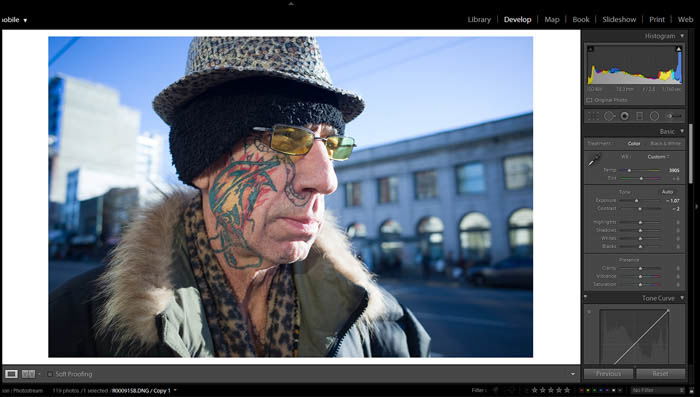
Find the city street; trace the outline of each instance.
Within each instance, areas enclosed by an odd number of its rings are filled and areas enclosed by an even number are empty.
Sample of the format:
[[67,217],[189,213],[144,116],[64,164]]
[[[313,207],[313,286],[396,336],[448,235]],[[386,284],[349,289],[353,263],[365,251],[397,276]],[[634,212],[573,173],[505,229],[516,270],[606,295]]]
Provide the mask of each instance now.
[[393,279],[380,282],[384,287],[413,312],[432,337],[431,350],[436,357],[528,357],[532,355],[532,291],[489,288],[476,288],[453,283],[429,281],[401,281]]
[[60,260],[62,261],[49,260],[49,291],[53,291],[57,287],[74,277],[80,274],[95,268],[100,265],[99,262],[77,261]]
[[[382,279],[381,284],[413,312],[432,337],[431,349],[435,357],[528,357],[532,355],[532,291],[489,288],[477,288],[446,282],[414,280]],[[53,289],[74,276],[98,266],[98,262],[60,261],[50,261],[49,290]]]

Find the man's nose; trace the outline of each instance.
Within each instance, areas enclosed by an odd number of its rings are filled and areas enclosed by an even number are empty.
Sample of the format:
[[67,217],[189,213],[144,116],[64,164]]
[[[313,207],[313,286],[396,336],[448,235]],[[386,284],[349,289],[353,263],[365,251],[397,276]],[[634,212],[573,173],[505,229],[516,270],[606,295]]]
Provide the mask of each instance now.
[[327,149],[324,142],[320,140],[315,140],[309,152],[295,163],[296,175],[294,182],[294,188],[299,192],[316,192],[324,195],[333,193],[337,188],[338,182],[331,159],[329,158]]

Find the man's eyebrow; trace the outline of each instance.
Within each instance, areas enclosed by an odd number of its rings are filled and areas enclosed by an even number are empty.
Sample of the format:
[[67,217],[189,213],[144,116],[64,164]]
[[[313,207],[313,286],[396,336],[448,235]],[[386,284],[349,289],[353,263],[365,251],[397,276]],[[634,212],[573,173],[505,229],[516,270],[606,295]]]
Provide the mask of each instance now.
[[313,131],[316,131],[320,126],[320,130],[319,134],[321,137],[325,137],[333,135],[337,135],[339,134],[338,130],[334,127],[329,125],[323,124],[307,124],[307,126],[306,127]]
[[338,135],[338,130],[334,127],[330,127],[326,128],[323,128],[322,133],[325,131],[327,132],[326,136],[337,135]]

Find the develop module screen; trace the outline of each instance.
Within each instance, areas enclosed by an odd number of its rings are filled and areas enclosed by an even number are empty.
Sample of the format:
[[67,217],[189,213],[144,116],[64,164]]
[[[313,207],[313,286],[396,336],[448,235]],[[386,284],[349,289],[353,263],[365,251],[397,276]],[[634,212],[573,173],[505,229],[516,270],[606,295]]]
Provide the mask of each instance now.
[[[90,23],[75,16],[59,19],[28,13],[2,14],[3,118],[2,395],[14,395],[402,395],[559,396],[580,395],[695,395],[696,372],[696,194],[696,16],[688,12],[547,12],[474,11],[465,7],[405,9],[401,19],[392,10],[351,5],[330,24],[326,10],[295,2],[240,6],[261,18],[226,17],[149,19],[144,15]],[[288,260],[271,260],[290,241],[300,254]],[[198,161],[208,161],[201,177],[187,177]]]

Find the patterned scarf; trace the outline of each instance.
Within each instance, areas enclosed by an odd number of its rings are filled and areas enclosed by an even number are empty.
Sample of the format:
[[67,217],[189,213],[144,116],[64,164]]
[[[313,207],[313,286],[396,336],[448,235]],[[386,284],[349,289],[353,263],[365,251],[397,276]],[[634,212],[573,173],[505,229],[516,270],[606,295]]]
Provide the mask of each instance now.
[[[214,344],[215,354],[219,357],[257,357],[256,351],[250,334],[252,330],[240,309],[240,304],[221,267],[210,245],[203,217],[201,195],[197,194],[184,213],[184,222],[188,255],[201,298]],[[299,321],[299,313],[294,282],[292,264],[281,264],[273,277],[268,295],[266,329],[258,342],[263,345],[264,357],[298,357]]]

